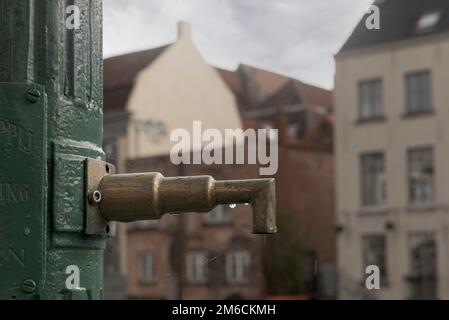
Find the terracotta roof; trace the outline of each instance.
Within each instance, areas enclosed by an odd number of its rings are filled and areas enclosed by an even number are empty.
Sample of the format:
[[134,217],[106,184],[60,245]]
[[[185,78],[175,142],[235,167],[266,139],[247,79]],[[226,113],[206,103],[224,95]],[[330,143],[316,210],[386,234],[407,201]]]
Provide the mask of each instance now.
[[242,82],[241,78],[237,72],[236,71],[232,71],[219,68],[215,68],[229,87],[235,94],[241,94],[243,90]]
[[332,91],[327,90],[307,84],[295,79],[289,79],[285,85],[276,92],[263,101],[263,107],[274,107],[284,105],[289,105],[303,103],[312,106],[319,106],[324,107],[330,111],[332,107]]
[[293,84],[298,93],[305,102],[311,105],[318,106],[326,107],[328,109],[332,109],[333,95],[332,91],[317,87],[312,85],[306,84],[298,80],[292,80]]
[[[361,48],[413,38],[422,37],[427,35],[441,33],[449,31],[449,0],[382,0],[373,3],[379,7],[380,13],[380,30],[368,30],[365,24],[366,20],[372,13],[368,11],[360,21],[349,38],[339,52],[343,52],[355,49]],[[436,13],[440,18],[434,20],[436,23],[430,27],[419,30],[418,23],[423,16],[429,13]],[[428,17],[427,21],[430,22],[436,17]]]
[[[256,88],[262,96],[256,97],[265,100],[264,104],[259,101],[256,106],[262,105],[267,106],[277,103],[292,104],[304,101],[312,105],[318,105],[331,108],[332,100],[332,95],[330,91],[309,85],[305,84],[299,80],[293,79],[283,75],[246,65],[240,65],[236,71],[232,71],[219,68],[216,68],[217,71],[236,96],[239,106],[247,106],[250,99],[247,89],[244,84],[245,81],[250,81],[255,84]],[[167,45],[158,48],[132,53],[105,59],[104,64],[104,112],[124,110],[133,86],[135,78],[140,71],[149,65],[162,53],[171,45]]]
[[290,78],[279,74],[247,65],[241,64],[238,68],[246,74],[250,76],[256,83],[261,93],[265,96],[271,95],[277,91],[282,87],[288,82]]
[[232,71],[219,68],[216,68],[216,69],[225,82],[232,91],[236,97],[238,101],[239,105],[244,104],[246,100],[246,98],[244,92],[243,83],[242,79],[240,75],[237,71]]
[[110,58],[104,60],[104,111],[116,111],[125,109],[126,103],[133,86],[135,78],[139,72],[154,61],[170,45],[166,45],[157,48],[123,55]]

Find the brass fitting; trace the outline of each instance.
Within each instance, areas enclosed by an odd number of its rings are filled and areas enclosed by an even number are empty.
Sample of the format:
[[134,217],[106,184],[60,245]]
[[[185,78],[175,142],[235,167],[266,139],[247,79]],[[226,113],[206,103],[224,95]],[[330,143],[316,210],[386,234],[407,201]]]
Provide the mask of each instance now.
[[98,189],[101,195],[101,200],[99,204],[99,209],[103,217],[108,221],[128,222],[132,221],[160,219],[164,214],[169,213],[175,214],[185,212],[208,212],[218,205],[244,203],[251,203],[253,211],[253,233],[260,234],[271,234],[276,232],[275,209],[275,179],[267,179],[217,181],[209,176],[181,177],[164,178],[160,173],[142,173],[140,174],[117,174],[105,175],[100,182]]

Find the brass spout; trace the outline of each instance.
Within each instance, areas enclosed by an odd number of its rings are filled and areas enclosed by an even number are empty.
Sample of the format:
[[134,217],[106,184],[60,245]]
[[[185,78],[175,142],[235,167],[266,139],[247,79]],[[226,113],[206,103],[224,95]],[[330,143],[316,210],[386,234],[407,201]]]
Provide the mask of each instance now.
[[260,234],[271,234],[276,232],[275,211],[275,179],[265,179],[222,181],[216,181],[211,176],[179,177],[166,178],[158,173],[143,173],[141,174],[114,174],[104,176],[99,185],[99,190],[101,197],[99,204],[100,212],[107,221],[113,221],[126,222],[144,220],[158,220],[165,214],[170,213],[175,214],[185,212],[208,212],[218,205],[227,204],[251,203],[253,211],[253,233]]

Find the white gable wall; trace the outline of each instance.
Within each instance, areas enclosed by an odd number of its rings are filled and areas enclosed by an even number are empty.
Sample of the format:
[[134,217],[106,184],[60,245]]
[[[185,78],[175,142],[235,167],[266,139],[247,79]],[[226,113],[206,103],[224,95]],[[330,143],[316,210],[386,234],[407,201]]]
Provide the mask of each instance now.
[[[132,118],[128,127],[128,158],[132,159],[158,155],[168,154],[175,143],[170,143],[170,134],[174,129],[183,128],[192,133],[192,121],[197,120],[202,120],[202,129],[212,128],[219,129],[224,134],[224,129],[234,129],[242,127],[235,96],[215,69],[205,62],[195,47],[188,31],[189,25],[181,25],[180,36],[176,43],[167,48],[151,65],[141,71],[137,78],[126,109],[131,112]],[[151,125],[156,123],[156,132],[161,129],[162,135],[154,134],[155,127]],[[146,123],[145,129],[142,129],[142,123]]]

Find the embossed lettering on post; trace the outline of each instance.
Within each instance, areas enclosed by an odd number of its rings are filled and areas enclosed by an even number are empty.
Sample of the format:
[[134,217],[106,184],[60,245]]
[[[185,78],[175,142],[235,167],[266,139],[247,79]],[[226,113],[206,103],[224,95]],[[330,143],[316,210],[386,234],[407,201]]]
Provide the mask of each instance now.
[[0,206],[4,206],[10,204],[16,204],[30,202],[31,192],[31,188],[29,184],[24,184],[5,182],[0,182]]
[[25,259],[26,249],[22,248],[23,249],[15,249],[15,248],[11,246],[8,248],[1,248],[0,246],[0,267],[3,266],[7,265],[9,266],[14,265],[25,266]]
[[0,141],[3,140],[8,142],[16,146],[21,150],[26,153],[31,153],[33,149],[33,139],[34,133],[31,131],[23,127],[8,121],[0,119]]

